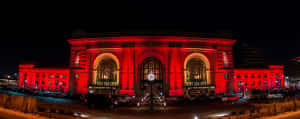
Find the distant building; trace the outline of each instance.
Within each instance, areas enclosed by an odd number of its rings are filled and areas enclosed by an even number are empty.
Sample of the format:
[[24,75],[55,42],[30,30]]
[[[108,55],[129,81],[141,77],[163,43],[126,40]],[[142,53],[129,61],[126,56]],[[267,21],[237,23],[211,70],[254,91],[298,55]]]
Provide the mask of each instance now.
[[256,88],[262,89],[283,88],[282,82],[284,81],[283,74],[283,65],[271,65],[263,69],[259,68],[245,69],[235,69],[233,63],[233,56],[232,45],[236,42],[229,38],[225,38],[214,36],[201,36],[171,35],[130,35],[108,35],[76,38],[68,40],[71,45],[70,66],[67,68],[48,68],[38,67],[33,64],[20,64],[19,75],[20,75],[19,86],[30,89],[69,92],[84,94],[91,93],[95,94],[118,95],[133,95],[140,96],[148,92],[150,87],[148,79],[154,75],[154,91],[161,92],[169,96],[197,95],[211,93],[228,93],[234,91],[240,92],[240,83],[245,83],[243,87],[251,89]]
[[245,90],[259,89],[262,90],[279,89],[285,87],[284,73],[283,70],[284,67],[281,65],[269,65],[269,67],[267,68],[250,68],[234,69],[235,90],[237,92],[242,92]]
[[295,87],[300,88],[300,56],[298,57],[293,59],[287,64],[286,68],[287,72],[287,77],[285,77],[289,80],[290,86],[297,86]]

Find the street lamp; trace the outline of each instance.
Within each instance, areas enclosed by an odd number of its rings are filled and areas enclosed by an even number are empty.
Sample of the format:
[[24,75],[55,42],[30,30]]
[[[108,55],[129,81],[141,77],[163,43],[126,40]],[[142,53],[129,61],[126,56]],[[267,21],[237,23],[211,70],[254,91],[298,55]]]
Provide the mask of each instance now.
[[9,87],[9,84],[11,76],[9,74],[7,77],[8,81],[7,84]]
[[151,95],[150,93],[150,110],[152,113],[153,109],[153,99],[152,86],[152,82],[154,81],[155,77],[156,76],[152,73],[149,73],[147,76],[148,80],[150,83],[150,89],[151,87],[150,91]]

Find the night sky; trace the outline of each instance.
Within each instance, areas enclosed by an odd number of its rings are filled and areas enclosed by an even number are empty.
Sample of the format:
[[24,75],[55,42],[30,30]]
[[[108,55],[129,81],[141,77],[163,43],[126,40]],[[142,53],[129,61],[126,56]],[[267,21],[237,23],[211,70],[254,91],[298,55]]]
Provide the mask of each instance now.
[[4,8],[1,8],[2,12],[1,32],[2,34],[0,51],[1,55],[0,62],[0,72],[17,71],[17,67],[20,61],[27,60],[33,60],[42,64],[63,64],[68,65],[70,51],[67,39],[71,38],[72,32],[80,30],[91,32],[119,32],[131,30],[153,30],[166,30],[190,32],[200,32],[207,31],[212,32],[222,30],[232,32],[232,38],[240,42],[246,42],[252,47],[260,48],[265,58],[265,60],[284,64],[292,59],[300,55],[300,27],[299,10],[296,5],[281,3],[244,3],[239,5],[231,3],[211,3],[189,2],[140,2],[136,1],[126,2],[113,1],[109,2],[104,2],[91,5],[87,4],[74,5],[57,3],[53,4],[26,3],[7,3]]

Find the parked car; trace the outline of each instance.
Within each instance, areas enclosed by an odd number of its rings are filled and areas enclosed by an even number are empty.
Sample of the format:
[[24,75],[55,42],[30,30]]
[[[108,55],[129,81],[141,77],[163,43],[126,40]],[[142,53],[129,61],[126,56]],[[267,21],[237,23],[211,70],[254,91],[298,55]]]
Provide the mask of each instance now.
[[272,93],[268,94],[267,98],[270,99],[283,98],[283,94],[278,93],[274,93],[270,92]]
[[226,95],[222,97],[222,101],[235,101],[239,100],[239,97],[235,95]]

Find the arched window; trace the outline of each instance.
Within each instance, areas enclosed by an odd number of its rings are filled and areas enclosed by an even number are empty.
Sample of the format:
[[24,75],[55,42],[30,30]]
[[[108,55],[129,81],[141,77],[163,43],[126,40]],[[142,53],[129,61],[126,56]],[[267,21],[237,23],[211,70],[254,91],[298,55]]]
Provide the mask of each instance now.
[[109,58],[106,58],[100,61],[98,66],[96,70],[97,70],[96,83],[96,85],[107,86],[113,86],[117,85],[117,65],[115,61],[113,59]]
[[207,75],[206,66],[204,62],[199,58],[194,58],[190,59],[187,63],[186,70],[186,78],[187,84],[185,85],[190,86],[198,86],[207,85]]
[[148,78],[147,77],[149,73],[153,73],[155,76],[155,80],[162,80],[161,73],[161,65],[159,61],[154,59],[149,59],[145,61],[144,60],[143,67],[143,76],[142,80],[148,80]]

